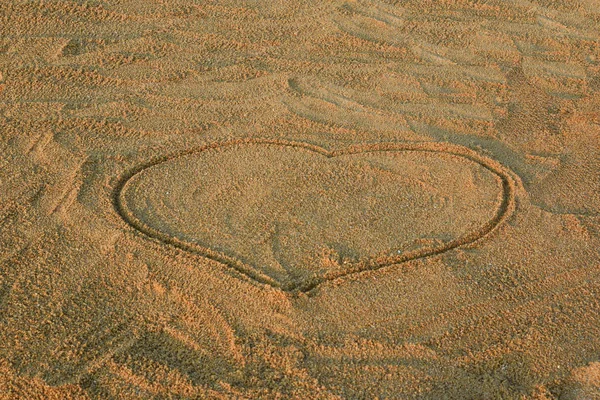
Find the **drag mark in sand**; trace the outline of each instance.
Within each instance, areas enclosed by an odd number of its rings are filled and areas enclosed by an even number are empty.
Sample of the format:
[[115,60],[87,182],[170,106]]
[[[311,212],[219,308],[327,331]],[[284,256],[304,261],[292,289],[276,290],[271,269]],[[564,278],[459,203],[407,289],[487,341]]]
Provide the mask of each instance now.
[[515,209],[515,181],[511,172],[498,163],[462,146],[427,142],[381,143],[360,145],[332,151],[304,143],[275,140],[247,139],[215,144],[154,160],[126,175],[117,189],[115,199],[117,211],[129,225],[149,237],[169,245],[225,263],[259,282],[288,291],[310,291],[321,283],[345,276],[440,254],[478,241],[495,231]]

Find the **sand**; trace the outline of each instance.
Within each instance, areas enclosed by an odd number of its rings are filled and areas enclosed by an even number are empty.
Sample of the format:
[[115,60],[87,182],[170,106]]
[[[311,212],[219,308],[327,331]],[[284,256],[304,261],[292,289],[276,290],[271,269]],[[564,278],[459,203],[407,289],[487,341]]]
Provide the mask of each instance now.
[[384,399],[600,399],[600,3],[596,0],[380,0],[316,1],[8,0],[0,2],[0,399]]

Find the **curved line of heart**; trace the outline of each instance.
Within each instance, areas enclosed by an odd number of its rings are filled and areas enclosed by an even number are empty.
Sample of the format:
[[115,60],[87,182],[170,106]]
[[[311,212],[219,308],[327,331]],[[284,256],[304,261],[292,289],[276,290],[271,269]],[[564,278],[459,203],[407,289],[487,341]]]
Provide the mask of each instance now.
[[502,200],[493,217],[478,229],[441,245],[429,248],[423,248],[388,259],[382,263],[374,260],[351,269],[322,276],[295,290],[307,292],[317,287],[321,283],[365,271],[373,270],[414,260],[441,254],[454,249],[472,244],[491,234],[511,215],[515,208],[515,181],[507,169],[501,164],[465,147],[437,142],[428,142],[382,143],[359,145],[332,151],[307,143],[266,139],[243,139],[216,143],[191,150],[157,158],[135,169],[122,178],[116,189],[115,196],[115,206],[122,219],[130,226],[150,238],[186,251],[204,256],[228,265],[258,282],[285,290],[280,283],[231,256],[167,235],[149,226],[139,219],[126,207],[123,195],[131,178],[147,169],[180,157],[195,154],[206,150],[229,146],[245,144],[264,144],[305,148],[330,158],[342,155],[372,152],[397,151],[417,151],[445,153],[462,157],[478,164],[499,177],[502,183]]

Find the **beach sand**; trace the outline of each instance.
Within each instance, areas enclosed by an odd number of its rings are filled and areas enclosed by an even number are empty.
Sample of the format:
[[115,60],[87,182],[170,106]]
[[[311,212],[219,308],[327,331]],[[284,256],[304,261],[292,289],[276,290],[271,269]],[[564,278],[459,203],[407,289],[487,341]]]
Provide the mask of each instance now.
[[0,2],[0,399],[407,399],[600,399],[600,2],[596,0],[352,0],[344,1],[220,0],[5,0]]

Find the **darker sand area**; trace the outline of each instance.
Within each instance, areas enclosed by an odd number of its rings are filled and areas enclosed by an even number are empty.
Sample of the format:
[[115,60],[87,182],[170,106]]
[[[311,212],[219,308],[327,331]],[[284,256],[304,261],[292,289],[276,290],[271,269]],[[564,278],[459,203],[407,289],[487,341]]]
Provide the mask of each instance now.
[[600,3],[596,0],[339,0],[332,1],[74,0],[8,0],[0,2],[0,399],[406,399],[600,399]]

